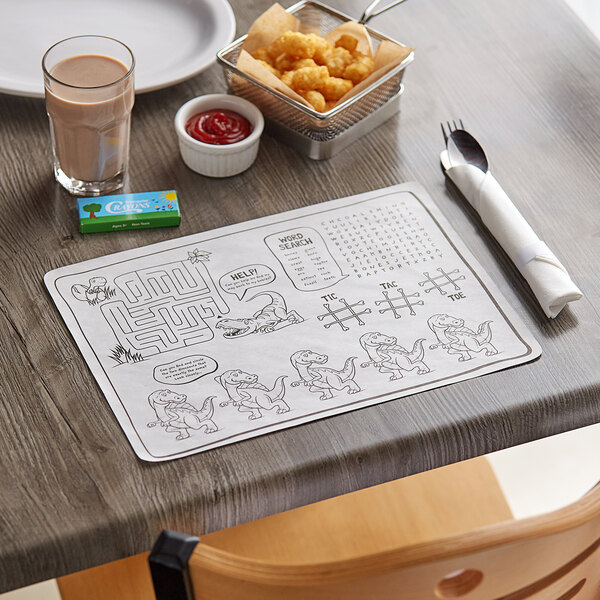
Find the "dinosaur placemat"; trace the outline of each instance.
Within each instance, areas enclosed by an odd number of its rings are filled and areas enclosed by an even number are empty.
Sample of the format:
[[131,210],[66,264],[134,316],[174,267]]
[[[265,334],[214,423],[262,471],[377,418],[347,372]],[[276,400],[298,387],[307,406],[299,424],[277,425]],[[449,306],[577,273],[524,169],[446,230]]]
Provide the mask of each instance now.
[[478,376],[532,360],[541,354],[541,349],[421,187],[416,184],[404,184],[95,259],[49,272],[45,278],[47,287],[137,455],[147,461],[168,460]]

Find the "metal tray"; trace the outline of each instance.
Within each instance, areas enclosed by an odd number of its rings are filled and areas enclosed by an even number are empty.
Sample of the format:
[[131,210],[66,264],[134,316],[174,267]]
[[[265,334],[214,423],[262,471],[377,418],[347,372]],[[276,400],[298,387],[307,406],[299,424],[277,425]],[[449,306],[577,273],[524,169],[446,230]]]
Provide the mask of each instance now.
[[[269,130],[281,141],[291,145],[310,158],[318,160],[331,157],[357,138],[378,125],[398,110],[404,70],[414,59],[414,52],[410,53],[402,62],[365,89],[327,112],[322,113],[289,98],[239,70],[235,66],[243,43],[247,36],[242,36],[218,52],[217,58],[223,69],[229,89],[237,95],[244,97],[259,107],[266,119]],[[303,0],[285,10],[295,16],[304,24],[316,29],[323,35],[342,24],[353,19],[318,2],[310,0]],[[400,43],[367,27],[374,49],[384,40]],[[360,121],[365,121],[360,128],[355,128]]]

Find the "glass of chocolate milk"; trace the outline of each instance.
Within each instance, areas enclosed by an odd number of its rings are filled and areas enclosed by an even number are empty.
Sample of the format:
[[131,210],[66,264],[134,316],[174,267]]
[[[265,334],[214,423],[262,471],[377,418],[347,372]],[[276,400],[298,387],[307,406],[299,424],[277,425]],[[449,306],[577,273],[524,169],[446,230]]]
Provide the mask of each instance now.
[[116,40],[108,37],[86,35],[65,39],[52,46],[45,54],[42,61],[47,112],[49,116],[52,139],[55,178],[69,192],[76,195],[98,195],[118,189],[123,186],[128,165],[130,117],[134,101],[134,57],[128,47]]

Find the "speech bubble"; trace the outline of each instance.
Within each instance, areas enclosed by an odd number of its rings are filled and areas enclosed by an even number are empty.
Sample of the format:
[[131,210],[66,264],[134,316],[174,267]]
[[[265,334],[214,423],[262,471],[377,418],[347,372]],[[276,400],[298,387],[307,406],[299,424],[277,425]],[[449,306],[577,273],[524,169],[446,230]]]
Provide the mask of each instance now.
[[220,287],[227,293],[235,295],[240,300],[242,300],[247,291],[252,288],[268,284],[274,280],[276,276],[269,266],[258,264],[252,264],[231,271],[222,276],[219,280]]
[[217,362],[213,359],[207,356],[201,355],[194,355],[176,360],[170,363],[159,365],[154,368],[153,375],[154,379],[158,382],[173,385],[178,385],[190,383],[217,370],[218,366]]
[[289,278],[297,289],[301,291],[321,290],[332,286],[346,278],[319,232],[309,227],[300,227],[269,235],[264,239],[265,243],[281,264]]

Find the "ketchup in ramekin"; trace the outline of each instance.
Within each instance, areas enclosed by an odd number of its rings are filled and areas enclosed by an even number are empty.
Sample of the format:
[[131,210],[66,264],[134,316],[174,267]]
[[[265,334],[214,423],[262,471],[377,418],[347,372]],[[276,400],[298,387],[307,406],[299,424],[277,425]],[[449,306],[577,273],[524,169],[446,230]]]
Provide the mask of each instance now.
[[237,112],[226,109],[216,109],[199,113],[191,117],[187,122],[185,126],[185,131],[193,138],[204,143],[216,145],[227,145],[242,141],[249,136],[252,130],[252,126],[248,120]]

